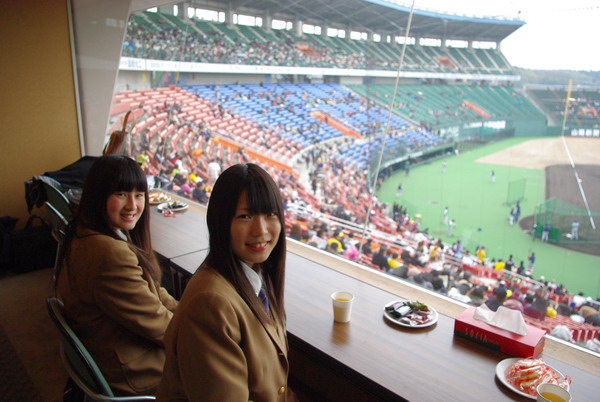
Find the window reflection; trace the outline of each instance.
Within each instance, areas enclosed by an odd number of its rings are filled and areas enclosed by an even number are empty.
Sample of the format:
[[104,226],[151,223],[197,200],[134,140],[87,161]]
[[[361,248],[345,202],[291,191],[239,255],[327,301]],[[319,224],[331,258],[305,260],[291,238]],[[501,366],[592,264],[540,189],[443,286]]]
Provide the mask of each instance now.
[[[533,280],[533,272],[513,260],[512,267],[495,270],[497,259],[490,255],[477,262],[478,245],[458,229],[456,222],[444,215],[442,229],[433,233],[422,224],[421,208],[403,197],[402,183],[413,168],[437,162],[445,172],[449,156],[515,135],[514,119],[527,119],[531,127],[545,126],[545,116],[512,84],[517,80],[511,65],[490,42],[475,43],[472,49],[462,40],[449,41],[446,48],[439,38],[404,37],[395,33],[375,33],[338,26],[322,26],[260,15],[233,14],[230,20],[224,11],[190,8],[181,11],[164,6],[158,11],[131,14],[122,51],[122,66],[142,64],[146,67],[121,70],[111,112],[112,129],[119,127],[127,110],[136,118],[129,149],[154,179],[154,186],[206,204],[213,182],[208,165],[217,163],[223,169],[232,164],[250,161],[261,164],[279,183],[287,208],[286,230],[291,238],[416,284],[467,304],[479,305],[505,291],[503,298],[515,300],[514,307],[522,310],[529,324],[544,327],[549,323],[540,319],[559,310],[565,300],[569,308],[573,297],[556,284]],[[593,339],[597,331],[590,325],[562,320],[561,315],[574,313],[563,308],[558,320],[572,331],[573,341],[581,343]],[[393,83],[401,55],[405,55],[400,71],[405,74],[398,89]]]

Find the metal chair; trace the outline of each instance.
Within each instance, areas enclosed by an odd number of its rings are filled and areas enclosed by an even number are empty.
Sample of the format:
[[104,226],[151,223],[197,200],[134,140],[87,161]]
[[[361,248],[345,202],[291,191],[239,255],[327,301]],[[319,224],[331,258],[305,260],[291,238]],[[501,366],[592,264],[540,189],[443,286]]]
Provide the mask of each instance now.
[[52,229],[52,234],[57,242],[61,243],[64,238],[66,234],[66,230],[69,222],[68,221],[63,214],[61,214],[48,200],[45,204],[50,222]]
[[74,212],[70,201],[60,189],[46,182],[43,182],[43,185],[46,195],[47,202],[51,203],[54,208],[68,221],[72,218]]
[[155,400],[155,396],[136,396],[116,397],[110,387],[94,360],[72,329],[68,323],[64,314],[64,305],[57,297],[49,297],[47,300],[47,307],[50,317],[58,331],[61,344],[61,355],[63,362],[70,377],[85,394],[88,401],[140,401]]

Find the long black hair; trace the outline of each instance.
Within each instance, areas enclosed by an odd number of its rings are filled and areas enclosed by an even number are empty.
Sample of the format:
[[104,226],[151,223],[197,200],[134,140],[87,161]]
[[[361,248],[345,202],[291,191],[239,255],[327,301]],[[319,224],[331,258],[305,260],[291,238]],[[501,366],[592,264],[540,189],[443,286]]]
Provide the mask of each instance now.
[[55,286],[62,267],[68,262],[68,257],[72,240],[76,235],[77,227],[83,227],[113,238],[122,240],[112,227],[107,212],[107,200],[111,194],[120,191],[139,191],[145,193],[145,207],[138,221],[133,229],[125,232],[129,246],[136,255],[143,270],[149,273],[155,281],[160,282],[160,268],[152,249],[149,225],[150,221],[148,204],[148,186],[146,176],[137,162],[128,157],[109,154],[101,157],[90,167],[84,186],[81,199],[74,218],[70,223],[58,256],[54,277]]
[[237,203],[243,192],[247,195],[248,205],[251,214],[265,214],[274,213],[278,216],[281,227],[280,235],[273,250],[267,259],[259,265],[269,296],[271,311],[282,323],[285,317],[283,300],[284,290],[286,247],[284,224],[284,213],[281,195],[275,182],[267,172],[255,163],[233,165],[221,174],[215,184],[211,194],[207,212],[207,224],[209,232],[210,251],[202,265],[207,265],[219,273],[230,282],[262,322],[266,322],[270,319],[259,302],[242,268],[240,259],[234,254],[231,242],[231,223],[236,211]]

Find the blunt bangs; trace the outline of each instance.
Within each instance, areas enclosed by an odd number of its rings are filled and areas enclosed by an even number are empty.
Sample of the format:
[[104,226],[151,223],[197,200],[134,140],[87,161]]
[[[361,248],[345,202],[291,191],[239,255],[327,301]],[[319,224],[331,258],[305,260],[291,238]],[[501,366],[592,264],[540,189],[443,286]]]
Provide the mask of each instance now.
[[104,233],[108,232],[108,218],[106,214],[106,201],[111,194],[118,191],[130,191],[135,190],[145,192],[147,198],[147,189],[148,187],[145,175],[143,171],[137,162],[128,157],[113,155],[104,155],[97,160],[91,167],[88,173],[80,202],[78,215],[85,226]]
[[135,168],[140,166],[130,158],[123,158],[119,164],[122,165],[117,171],[110,186],[109,194],[119,191],[125,191],[129,192],[134,190],[146,192],[148,191],[148,187],[147,180],[141,168]]
[[210,198],[207,213],[207,224],[209,232],[211,252],[219,253],[230,249],[230,223],[233,218],[240,195],[245,192],[247,194],[250,213],[255,214],[277,213],[283,223],[283,213],[281,197],[277,186],[269,174],[257,165],[249,163],[234,165],[225,170],[216,181]]
[[244,189],[246,192],[250,213],[255,214],[263,214],[276,213],[279,215],[283,212],[280,210],[281,202],[281,198],[278,190],[270,176],[261,175],[259,171],[251,171],[248,176],[248,180]]

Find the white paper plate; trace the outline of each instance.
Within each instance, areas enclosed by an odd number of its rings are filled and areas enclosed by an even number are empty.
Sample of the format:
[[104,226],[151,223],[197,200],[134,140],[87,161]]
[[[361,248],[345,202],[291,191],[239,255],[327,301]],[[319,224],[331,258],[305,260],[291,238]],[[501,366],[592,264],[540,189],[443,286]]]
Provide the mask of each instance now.
[[428,327],[435,324],[438,320],[438,314],[436,310],[430,306],[427,305],[431,313],[428,321],[422,324],[411,325],[407,323],[401,321],[391,315],[385,308],[396,303],[401,302],[407,302],[407,300],[395,300],[390,302],[385,305],[383,310],[385,318],[390,321],[398,325],[409,328],[423,328]]
[[164,202],[166,203],[159,204],[157,208],[161,212],[165,210],[166,209],[170,209],[170,210],[175,212],[182,211],[188,208],[189,207],[187,203],[179,202],[177,202],[177,207],[173,207],[174,203]]
[[[518,361],[524,358],[508,358],[501,361],[497,364],[496,369],[496,375],[500,381],[508,388],[514,392],[520,395],[530,399],[536,400],[538,396],[533,396],[523,392],[512,385],[508,381],[505,374],[507,370],[510,366]],[[562,378],[565,377],[559,371],[548,365],[554,372]],[[569,386],[567,383],[567,390],[569,390]]]

